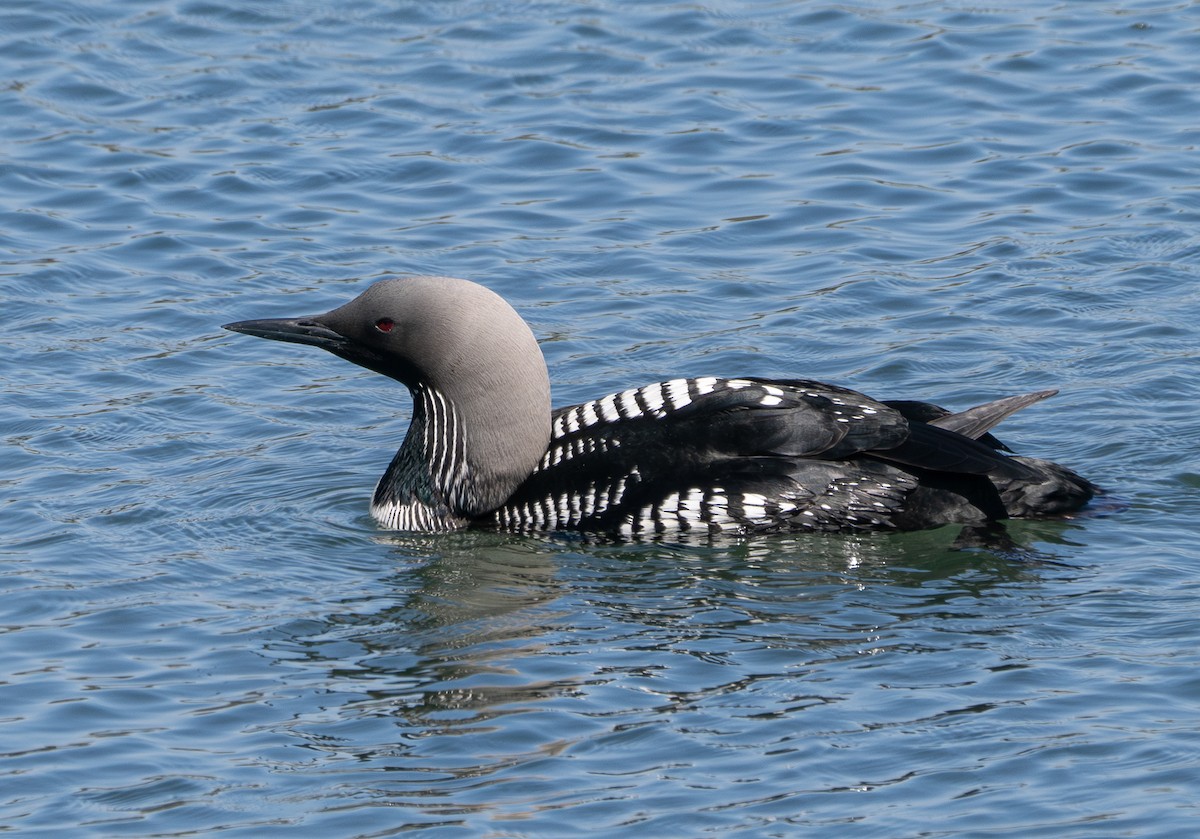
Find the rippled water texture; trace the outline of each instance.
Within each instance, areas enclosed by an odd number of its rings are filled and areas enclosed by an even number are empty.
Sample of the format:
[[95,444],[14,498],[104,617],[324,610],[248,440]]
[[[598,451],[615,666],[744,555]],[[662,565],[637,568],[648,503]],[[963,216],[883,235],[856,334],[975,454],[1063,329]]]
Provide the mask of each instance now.
[[[1200,582],[1196,324],[1200,322],[1200,6],[1126,2],[961,4],[310,2],[5,2],[0,9],[0,435],[0,830],[24,836],[863,836],[1189,836],[1200,817]],[[404,432],[410,403],[398,387],[319,352],[220,332],[228,320],[325,311],[389,272],[450,274],[480,280],[515,302],[543,342],[559,404],[685,373],[806,376],[956,406],[1049,386],[1063,393],[1006,422],[1002,436],[1014,449],[1067,463],[1110,489],[1105,504],[1074,520],[1010,525],[1011,544],[963,545],[954,529],[905,535],[626,545],[475,534],[420,539],[380,533],[366,514],[370,490]]]

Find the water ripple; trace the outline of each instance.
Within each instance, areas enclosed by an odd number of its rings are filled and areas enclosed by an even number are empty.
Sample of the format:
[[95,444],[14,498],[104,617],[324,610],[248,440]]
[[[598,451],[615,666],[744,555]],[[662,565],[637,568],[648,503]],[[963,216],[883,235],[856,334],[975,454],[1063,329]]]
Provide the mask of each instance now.
[[[0,266],[5,292],[0,404],[2,539],[0,826],[16,833],[382,835],[403,831],[535,836],[835,832],[840,836],[1187,834],[1196,813],[1195,499],[1200,473],[1193,387],[1198,260],[1196,5],[1122,4],[942,8],[762,3],[319,3],[250,4],[211,0],[137,6],[56,0],[0,10]],[[624,545],[478,534],[434,538],[379,534],[365,513],[371,485],[397,445],[411,407],[401,391],[332,358],[218,335],[230,319],[322,311],[391,273],[444,273],[479,278],[515,302],[542,340],[559,403],[684,373],[809,376],[960,407],[1023,389],[1061,387],[1059,397],[1005,423],[1005,441],[1025,452],[1052,454],[1111,487],[1111,501],[1076,520],[1011,524],[1012,549],[973,543],[953,529],[896,536]]]

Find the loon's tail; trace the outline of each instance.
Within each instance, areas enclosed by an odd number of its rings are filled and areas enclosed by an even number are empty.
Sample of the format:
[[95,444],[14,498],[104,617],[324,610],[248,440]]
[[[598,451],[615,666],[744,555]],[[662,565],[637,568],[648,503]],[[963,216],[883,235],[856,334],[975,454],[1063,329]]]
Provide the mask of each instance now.
[[1020,410],[1054,395],[1058,393],[1057,388],[995,400],[957,413],[950,414],[929,420],[929,424],[944,428],[974,439],[980,439],[1003,420]]
[[[1022,465],[1023,470],[998,470],[989,472],[988,477],[995,486],[1009,517],[1052,516],[1077,511],[1102,490],[1065,466],[1038,458],[1010,456],[1008,462]],[[1011,451],[989,434],[990,430],[1015,412],[1056,394],[1058,390],[1046,390],[997,400],[956,413],[951,413],[927,403],[890,403],[908,417],[954,432],[1005,451]]]

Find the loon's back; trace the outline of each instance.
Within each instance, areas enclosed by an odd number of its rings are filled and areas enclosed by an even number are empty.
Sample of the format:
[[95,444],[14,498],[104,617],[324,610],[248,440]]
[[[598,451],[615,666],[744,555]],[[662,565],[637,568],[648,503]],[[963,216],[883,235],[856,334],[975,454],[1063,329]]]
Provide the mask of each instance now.
[[1053,463],[1004,455],[988,430],[1013,411],[1053,394],[1053,390],[996,402],[955,415],[924,402],[880,402],[853,391],[813,381],[705,377],[656,383],[554,411],[550,444],[538,467],[499,509],[480,519],[506,529],[574,529],[631,535],[684,531],[748,533],[778,530],[838,531],[864,529],[910,529],[1019,516],[1055,514],[1077,509],[1096,491],[1089,482]]

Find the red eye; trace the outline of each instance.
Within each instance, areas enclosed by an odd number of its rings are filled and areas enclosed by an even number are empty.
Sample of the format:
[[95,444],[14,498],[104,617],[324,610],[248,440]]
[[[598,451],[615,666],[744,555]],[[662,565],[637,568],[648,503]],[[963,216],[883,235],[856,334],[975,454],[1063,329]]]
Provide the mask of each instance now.
[[394,327],[394,321],[389,318],[381,318],[375,322],[375,327],[380,331],[386,333],[390,332]]

